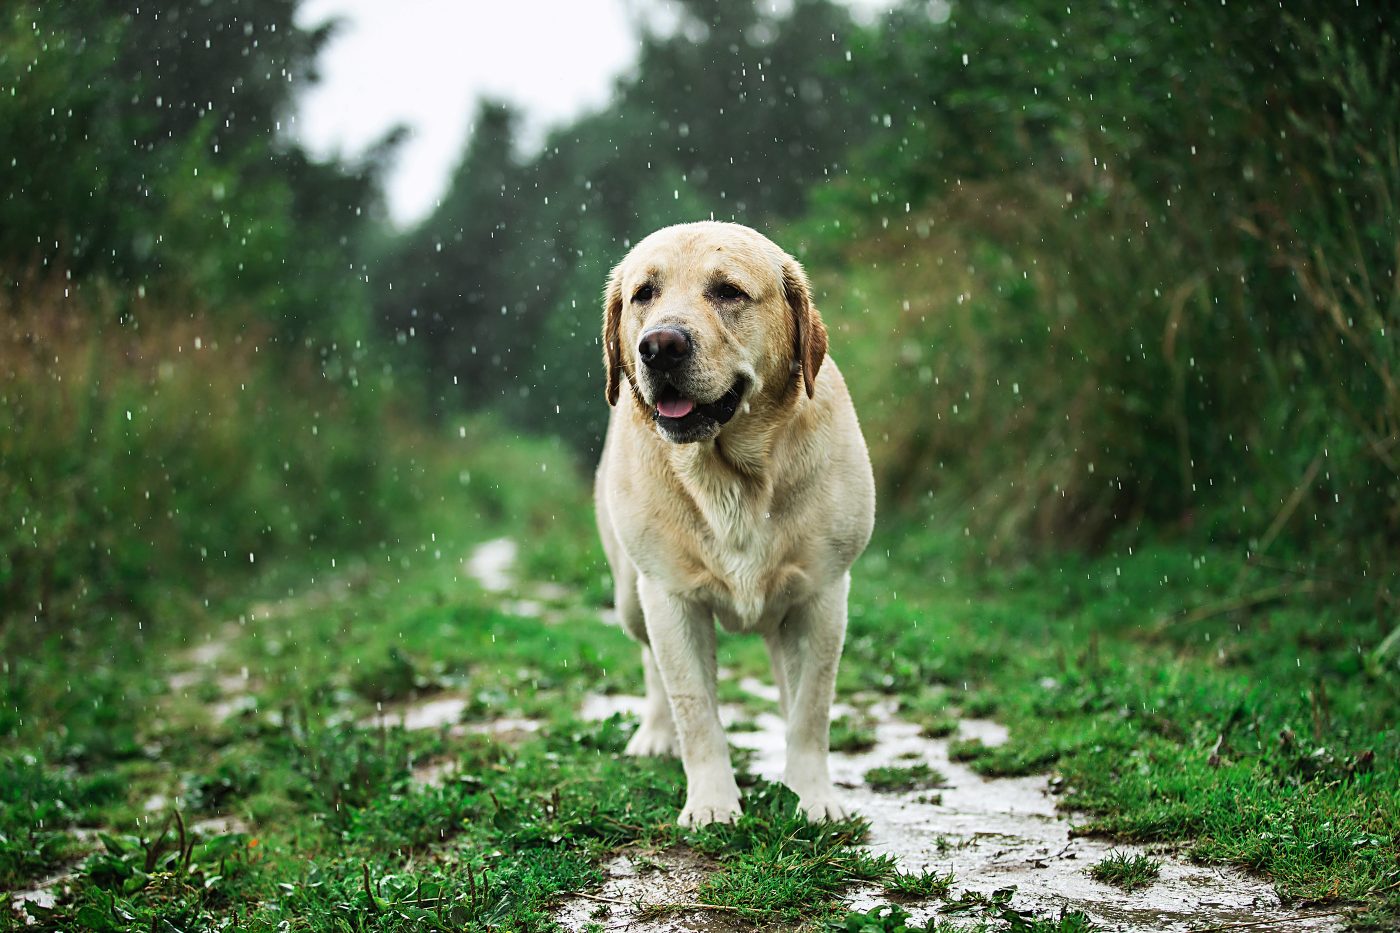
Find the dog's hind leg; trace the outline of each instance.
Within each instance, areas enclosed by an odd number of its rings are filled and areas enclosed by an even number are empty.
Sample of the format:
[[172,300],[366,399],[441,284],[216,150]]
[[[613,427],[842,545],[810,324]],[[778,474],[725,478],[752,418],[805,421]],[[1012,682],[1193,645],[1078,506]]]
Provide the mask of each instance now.
[[784,663],[784,654],[781,648],[779,633],[775,632],[765,637],[765,643],[769,653],[771,668],[779,695],[780,712],[785,721],[788,717],[790,705],[789,684],[789,676]]
[[668,696],[652,650],[648,642],[645,620],[638,596],[635,570],[629,567],[617,573],[616,604],[620,622],[625,631],[640,643],[646,694],[639,727],[627,744],[625,754],[633,756],[647,756],[676,755],[680,749]]
[[625,754],[636,756],[675,756],[679,750],[676,728],[669,701],[660,672],[651,648],[644,645],[641,650],[644,669],[646,692],[645,704],[641,717],[641,723],[625,748]]

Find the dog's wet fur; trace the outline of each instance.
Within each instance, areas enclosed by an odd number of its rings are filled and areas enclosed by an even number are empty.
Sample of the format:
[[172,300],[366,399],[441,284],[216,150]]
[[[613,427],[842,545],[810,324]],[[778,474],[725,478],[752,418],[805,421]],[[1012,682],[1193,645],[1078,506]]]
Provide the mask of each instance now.
[[786,780],[809,819],[842,818],[848,814],[830,780],[827,765],[829,716],[845,628],[850,566],[868,543],[874,520],[874,487],[866,448],[840,372],[827,354],[827,334],[802,266],[761,234],[737,224],[706,222],[663,228],[640,242],[613,271],[605,290],[604,335],[607,401],[614,406],[594,489],[599,529],[614,577],[619,615],[626,630],[642,644],[648,701],[640,726],[627,747],[630,755],[680,754],[688,780],[682,825],[734,820],[740,811],[739,795],[716,707],[715,623],[766,639],[787,723]]

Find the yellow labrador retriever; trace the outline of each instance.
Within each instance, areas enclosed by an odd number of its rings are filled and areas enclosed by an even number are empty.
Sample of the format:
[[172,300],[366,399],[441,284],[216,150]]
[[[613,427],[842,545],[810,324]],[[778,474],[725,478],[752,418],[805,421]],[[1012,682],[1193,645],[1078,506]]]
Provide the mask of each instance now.
[[874,517],[874,488],[867,451],[842,377],[826,354],[827,336],[801,265],[765,237],[739,224],[704,222],[667,227],[643,239],[612,272],[605,294],[604,339],[608,402],[614,406],[595,486],[597,521],[616,587],[616,601],[622,624],[642,645],[647,698],[642,720],[626,751],[635,755],[680,754],[688,783],[681,825],[732,821],[740,812],[740,798],[717,710],[715,620],[730,631],[759,633],[767,643],[786,721],[787,754],[784,778],[810,820],[846,817],[827,768],[830,708],[846,625],[850,567],[869,541]]

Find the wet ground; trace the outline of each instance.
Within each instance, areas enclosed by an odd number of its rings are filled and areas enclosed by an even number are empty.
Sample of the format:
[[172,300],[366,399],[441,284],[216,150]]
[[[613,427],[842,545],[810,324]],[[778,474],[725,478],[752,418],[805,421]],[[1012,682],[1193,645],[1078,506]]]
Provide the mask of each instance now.
[[[873,852],[892,855],[903,872],[953,872],[957,889],[985,892],[1015,886],[1014,907],[1054,914],[1066,909],[1083,911],[1104,929],[1122,931],[1194,931],[1275,927],[1293,931],[1337,931],[1343,927],[1334,913],[1286,908],[1267,882],[1236,870],[1196,866],[1174,851],[1113,844],[1103,840],[1072,835],[1073,819],[1058,812],[1048,776],[986,779],[948,756],[951,741],[974,738],[990,746],[1006,742],[1006,729],[991,720],[963,719],[956,734],[942,739],[923,736],[918,725],[898,719],[892,701],[863,703],[859,713],[875,724],[876,745],[867,752],[831,755],[831,775],[856,811],[871,824],[867,844]],[[554,918],[567,930],[581,930],[592,922],[607,930],[647,933],[678,930],[713,931],[752,929],[733,914],[699,908],[650,917],[649,907],[691,902],[702,879],[716,867],[683,846],[662,851],[619,854],[605,866],[607,880],[599,891],[564,901]],[[752,718],[756,730],[730,732],[731,744],[753,752],[747,768],[760,779],[781,780],[785,736],[781,717],[766,711]],[[1162,863],[1158,881],[1131,894],[1089,877],[1088,868],[1112,852],[1150,855]],[[486,590],[504,594],[514,588],[515,543],[501,539],[480,545],[465,562],[465,570]],[[924,762],[946,778],[937,791],[876,792],[863,777],[873,767]],[[585,719],[602,719],[617,713],[639,715],[643,701],[641,697],[597,694],[587,697],[578,713]],[[776,686],[746,677],[738,683],[745,692],[766,704],[777,705]],[[848,901],[862,911],[889,901],[877,888],[854,891]],[[720,716],[726,727],[751,717],[745,707],[725,703]],[[920,923],[940,905],[902,903]],[[832,716],[858,713],[851,705],[837,704]],[[503,721],[501,730],[508,735],[516,724]]]
[[[1259,924],[1304,932],[1342,928],[1334,914],[1290,909],[1281,904],[1268,883],[1235,870],[1196,866],[1171,851],[1113,844],[1096,838],[1072,837],[1072,820],[1057,812],[1047,776],[987,779],[948,757],[950,741],[976,738],[991,746],[1006,741],[1005,729],[990,720],[963,720],[956,735],[943,740],[924,737],[917,725],[898,719],[889,700],[868,704],[862,712],[875,723],[877,744],[868,752],[831,755],[832,776],[855,809],[870,822],[869,849],[893,856],[903,872],[953,872],[956,889],[983,892],[1015,886],[1014,907],[1056,915],[1063,909],[1082,910],[1104,929],[1126,931],[1190,931]],[[622,855],[607,865],[608,879],[592,900],[567,901],[556,918],[566,929],[579,930],[591,921],[606,929],[648,933],[682,929],[703,930],[748,929],[739,919],[704,909],[645,920],[645,906],[691,900],[707,866],[693,853],[683,849]],[[1161,861],[1160,880],[1145,889],[1130,894],[1089,877],[1088,868],[1113,851],[1150,854]],[[753,719],[758,730],[731,733],[732,744],[753,751],[748,767],[758,778],[780,780],[784,745],[782,719],[763,712]],[[883,793],[872,790],[863,777],[872,767],[924,761],[947,779],[937,790]],[[593,696],[579,710],[586,719],[637,711],[641,698]],[[872,888],[852,893],[849,905],[862,910],[890,901]],[[920,921],[937,910],[938,904],[913,905],[903,904]],[[768,687],[746,680],[740,683],[767,701],[773,695]],[[743,710],[729,705],[721,715],[728,723],[743,717]]]
[[[986,779],[948,757],[949,741],[973,738],[991,746],[1006,741],[1005,729],[990,720],[963,720],[956,735],[945,739],[925,738],[917,725],[898,719],[889,700],[839,705],[833,715],[857,714],[875,724],[876,744],[869,752],[831,755],[832,776],[856,811],[870,822],[868,845],[873,852],[892,855],[904,872],[953,872],[957,890],[990,891],[1015,886],[1014,906],[1058,915],[1061,909],[1083,910],[1105,929],[1127,931],[1191,931],[1270,928],[1301,932],[1342,929],[1335,914],[1285,908],[1266,882],[1234,870],[1196,866],[1172,851],[1116,845],[1097,839],[1072,836],[1073,820],[1057,811],[1048,776]],[[751,926],[732,914],[696,906],[649,918],[648,906],[690,904],[700,883],[715,866],[682,845],[662,851],[621,853],[605,865],[607,880],[600,888],[563,901],[555,918],[566,930],[581,930],[593,922],[606,930],[639,932],[751,930]],[[241,635],[241,619],[186,653],[184,667],[170,679],[171,690],[185,694],[201,682],[216,682],[223,697],[209,705],[212,718],[225,719],[252,703],[247,669],[230,670],[224,659],[226,645]],[[449,736],[484,731],[506,742],[523,741],[542,727],[536,720],[505,718],[467,724],[460,722],[467,700],[450,694],[385,709],[360,725],[386,725],[414,729],[447,729]],[[567,601],[568,592],[529,589],[522,597],[513,574],[517,546],[507,538],[481,544],[463,563],[464,572],[486,591],[517,599],[505,608],[520,616],[548,616],[533,606]],[[780,780],[784,746],[782,719],[769,711],[754,715],[744,706],[726,703],[720,715],[727,726],[744,719],[757,728],[731,732],[731,743],[752,753],[747,767],[757,778]],[[1089,878],[1088,868],[1112,851],[1149,854],[1161,861],[1160,880],[1131,894]],[[872,767],[923,761],[947,778],[937,790],[883,793],[872,790],[863,777]],[[640,712],[641,697],[589,695],[579,712],[587,720]],[[49,905],[69,874],[63,871],[16,895],[15,901]],[[424,784],[440,782],[451,774],[451,760],[425,762],[414,774]],[[774,706],[778,695],[772,686],[747,677],[739,685],[761,705]],[[877,888],[853,891],[848,903],[863,910],[888,901]],[[316,596],[256,607],[258,616],[284,614]],[[904,904],[918,921],[937,911],[939,904]],[[242,827],[200,826],[204,832],[236,831]]]

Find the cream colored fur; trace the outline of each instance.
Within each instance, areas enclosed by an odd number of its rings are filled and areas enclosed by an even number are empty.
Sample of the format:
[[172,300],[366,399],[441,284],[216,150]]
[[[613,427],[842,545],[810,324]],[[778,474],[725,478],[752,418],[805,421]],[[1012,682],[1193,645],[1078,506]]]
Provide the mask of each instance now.
[[[642,240],[614,270],[607,289],[604,328],[609,400],[615,402],[594,491],[600,535],[614,576],[619,614],[626,630],[641,642],[647,690],[647,710],[626,751],[635,755],[681,754],[688,783],[682,825],[734,820],[741,802],[716,704],[715,621],[730,631],[756,633],[766,639],[787,725],[786,781],[811,820],[847,816],[828,775],[829,715],[846,625],[850,566],[867,545],[874,519],[873,481],[865,445],[841,374],[826,353],[826,334],[800,265],[767,239],[740,225],[709,222],[665,228]],[[681,327],[694,336],[695,354],[688,384],[702,403],[718,399],[742,375],[748,384],[739,412],[711,438],[675,444],[655,424],[655,392],[637,357],[641,333],[659,325]],[[743,290],[747,301],[724,303],[713,298],[714,283],[722,279]],[[650,300],[633,300],[643,282],[656,286]]]

